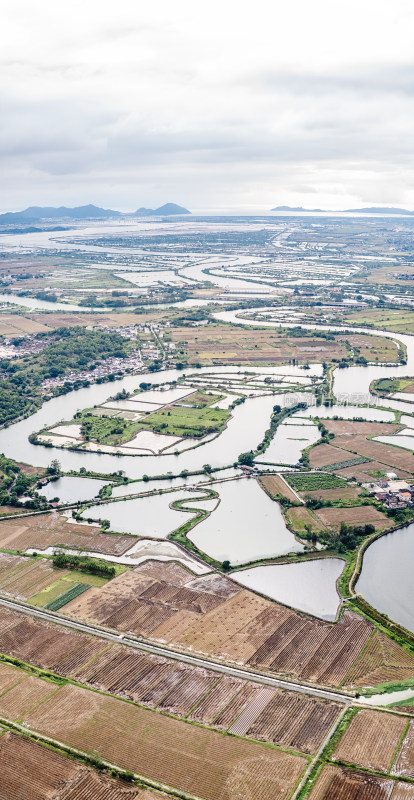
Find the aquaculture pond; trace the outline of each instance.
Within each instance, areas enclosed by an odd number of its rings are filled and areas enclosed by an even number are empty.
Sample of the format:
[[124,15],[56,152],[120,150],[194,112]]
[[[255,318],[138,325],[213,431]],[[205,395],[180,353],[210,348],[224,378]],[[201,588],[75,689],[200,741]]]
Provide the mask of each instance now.
[[170,508],[170,504],[174,501],[180,499],[192,500],[191,506],[197,507],[196,498],[183,491],[152,495],[116,502],[99,504],[89,508],[83,513],[83,518],[106,519],[110,521],[110,529],[117,532],[161,539],[165,539],[170,532],[178,528],[194,515],[188,512],[182,512]]
[[98,494],[99,490],[106,485],[106,482],[96,479],[64,476],[50,482],[36,491],[50,502],[57,496],[61,503],[69,503],[94,499]]
[[307,420],[302,421],[298,419],[297,424],[287,423],[282,423],[278,428],[274,437],[270,443],[269,447],[260,455],[258,460],[265,463],[269,463],[291,465],[296,465],[300,458],[304,449],[319,440],[321,435],[317,426],[309,424]]
[[232,578],[242,585],[284,604],[308,613],[326,620],[334,620],[340,605],[340,598],[336,587],[337,581],[344,567],[344,561],[336,558],[323,558],[300,563],[264,565],[232,573]]
[[201,551],[220,562],[229,560],[231,564],[236,565],[260,559],[303,550],[303,545],[297,541],[286,525],[279,505],[268,497],[255,480],[245,478],[214,485],[220,496],[220,502],[215,510],[204,520],[198,524],[189,532],[188,537]]
[[414,585],[413,574],[414,552],[414,522],[406,527],[401,528],[378,539],[369,546],[364,554],[361,574],[357,582],[355,589],[357,593],[362,595],[371,605],[405,627],[410,631],[414,633]]

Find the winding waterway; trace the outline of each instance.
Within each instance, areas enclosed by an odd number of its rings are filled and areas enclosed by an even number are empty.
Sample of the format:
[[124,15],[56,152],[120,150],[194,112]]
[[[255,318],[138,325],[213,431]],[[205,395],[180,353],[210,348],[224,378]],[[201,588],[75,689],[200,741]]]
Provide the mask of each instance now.
[[[241,452],[254,448],[261,439],[268,425],[270,414],[275,401],[274,396],[252,398],[235,409],[233,418],[223,434],[204,446],[183,454],[161,457],[135,457],[73,452],[31,445],[28,441],[29,435],[45,426],[71,417],[76,410],[104,401],[110,392],[108,386],[104,384],[89,387],[49,401],[32,416],[0,431],[0,452],[17,460],[40,466],[47,466],[53,457],[57,457],[66,471],[82,466],[89,470],[107,473],[123,469],[129,477],[138,478],[144,474],[177,473],[182,469],[197,470],[207,463],[216,468],[231,464]],[[412,579],[412,566],[414,553],[414,524],[374,542],[366,551],[357,589],[371,604],[383,611],[409,629],[414,630],[413,608],[414,596],[414,583]],[[395,377],[414,374],[414,336],[362,327],[352,327],[352,332],[381,336],[399,340],[407,348],[407,364],[399,366],[355,366],[335,371],[333,389],[339,401],[351,404],[366,403],[384,408],[393,408],[410,413],[414,410],[412,404],[399,400],[374,397],[369,392],[370,382],[379,377]],[[32,248],[76,249],[102,252],[101,248],[73,242],[64,242],[65,234],[59,234],[59,243],[48,232],[17,237],[2,237],[2,247],[9,250]],[[237,311],[216,313],[217,320],[239,324],[277,328],[283,326],[282,322],[258,321],[240,317]],[[110,391],[129,390],[136,387],[141,380],[154,381],[154,375],[142,375],[124,378],[111,384]],[[194,265],[180,268],[180,274],[184,277],[200,278],[202,268],[208,264]],[[302,324],[304,329],[342,332],[350,329],[343,326]],[[175,380],[181,374],[173,369],[157,374],[156,381]],[[219,286],[224,279],[228,286],[237,286],[232,278],[220,278],[210,274],[209,279]],[[48,303],[47,308],[59,309],[70,310],[69,305]],[[111,225],[107,229],[125,232],[126,226]],[[107,247],[106,251],[120,253],[119,249]],[[102,233],[102,226],[88,233]],[[242,282],[251,290],[255,284]],[[72,230],[65,235],[74,238]],[[139,247],[132,250],[138,254]],[[280,395],[277,402],[283,401]]]

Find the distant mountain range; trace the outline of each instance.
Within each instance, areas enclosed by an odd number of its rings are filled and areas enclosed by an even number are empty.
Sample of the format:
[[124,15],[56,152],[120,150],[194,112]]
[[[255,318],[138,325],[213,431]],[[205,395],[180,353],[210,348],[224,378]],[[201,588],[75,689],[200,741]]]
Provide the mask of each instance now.
[[16,212],[8,212],[0,215],[0,225],[20,222],[24,224],[53,219],[68,219],[79,220],[117,218],[149,216],[165,216],[191,214],[189,210],[173,203],[167,203],[157,209],[139,208],[137,211],[125,213],[109,209],[104,209],[91,204],[87,205],[70,208],[65,206],[57,207],[46,207],[32,206],[22,211]]
[[[410,211],[406,209],[393,207],[377,207],[369,207],[350,209],[346,209],[340,213],[365,213],[369,214],[404,215],[414,215],[414,211]],[[270,211],[287,212],[325,213],[330,213],[328,210],[320,209],[308,209],[301,207],[277,206]],[[338,212],[331,212],[336,213]]]

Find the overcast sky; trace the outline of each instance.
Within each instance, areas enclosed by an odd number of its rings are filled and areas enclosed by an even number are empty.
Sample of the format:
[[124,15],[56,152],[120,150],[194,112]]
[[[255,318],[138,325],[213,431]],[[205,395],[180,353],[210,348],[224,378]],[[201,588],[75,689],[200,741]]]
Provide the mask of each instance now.
[[126,210],[173,201],[199,211],[261,213],[278,204],[333,208],[377,204],[402,205],[414,209],[414,3],[410,0],[238,0],[211,0],[207,3],[183,0],[117,0],[72,0],[68,2],[3,0],[0,15],[0,171],[0,209],[13,210],[33,204],[70,205],[89,203]]

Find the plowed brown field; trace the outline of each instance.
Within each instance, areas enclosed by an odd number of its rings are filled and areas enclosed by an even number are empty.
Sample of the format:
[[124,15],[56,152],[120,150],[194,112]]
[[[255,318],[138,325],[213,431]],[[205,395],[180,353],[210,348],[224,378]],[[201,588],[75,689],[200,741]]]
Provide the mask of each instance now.
[[367,621],[347,611],[336,625],[295,612],[264,599],[247,590],[242,590],[225,577],[220,577],[220,582],[196,579],[178,587],[174,584],[174,575],[167,581],[169,565],[163,565],[163,580],[156,580],[147,569],[125,573],[94,592],[90,591],[65,607],[65,612],[76,618],[105,624],[123,630],[128,630],[172,645],[240,663],[248,663],[285,674],[339,686],[371,635],[372,627]]
[[45,734],[85,751],[93,751],[111,762],[178,789],[211,800],[224,800],[243,797],[247,800],[272,800],[276,797],[289,796],[305,767],[306,761],[302,758],[231,737],[223,738],[219,733],[198,727],[131,705],[107,696],[95,694],[77,687],[67,685],[57,691],[56,697],[45,701],[32,713],[25,716],[25,723]]
[[413,721],[411,721],[406,734],[400,748],[393,766],[392,771],[395,774],[409,778],[414,779],[414,726]]
[[334,759],[369,768],[382,772],[388,772],[400,741],[408,722],[407,718],[373,710],[363,709],[358,712],[349,725],[341,739],[333,755]]
[[119,782],[99,775],[82,765],[35,742],[10,732],[6,732],[0,738],[0,800],[93,800],[146,800],[160,800],[166,796],[151,790],[129,789]]
[[360,525],[364,525],[368,523],[373,524],[377,530],[380,529],[390,527],[390,520],[386,515],[371,505],[346,508],[324,508],[316,510],[315,514],[325,526],[339,529],[341,522],[354,526]]
[[102,534],[98,527],[78,525],[65,521],[65,518],[56,513],[29,516],[18,520],[6,520],[0,521],[0,548],[23,552],[29,548],[33,548],[40,551],[50,547],[57,547],[63,545],[76,549],[87,550],[109,555],[121,555],[138,540],[134,537],[123,535]]
[[414,673],[414,656],[408,653],[378,630],[371,639],[361,656],[354,665],[348,674],[344,683],[348,686],[370,686],[382,683],[403,681],[412,677]]
[[337,768],[329,766],[325,766],[309,796],[309,800],[390,800],[391,796],[394,800],[393,790],[397,787],[394,781],[360,772]]
[[259,481],[270,495],[279,495],[287,498],[296,504],[299,501],[294,493],[284,480],[278,475],[266,475],[261,477]]
[[272,742],[277,745],[288,746],[306,753],[315,753],[327,735],[335,720],[342,709],[341,705],[305,696],[295,692],[278,692],[268,704],[247,732],[247,735],[260,740]]

